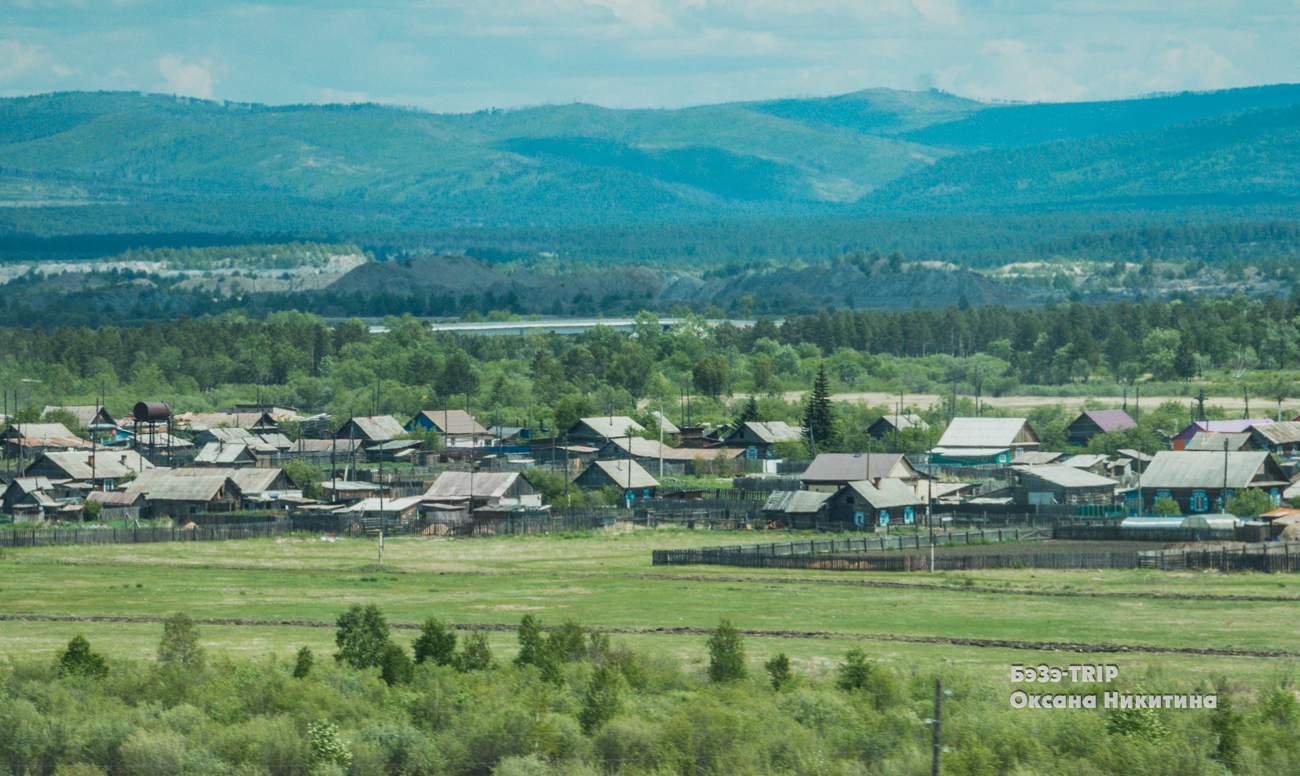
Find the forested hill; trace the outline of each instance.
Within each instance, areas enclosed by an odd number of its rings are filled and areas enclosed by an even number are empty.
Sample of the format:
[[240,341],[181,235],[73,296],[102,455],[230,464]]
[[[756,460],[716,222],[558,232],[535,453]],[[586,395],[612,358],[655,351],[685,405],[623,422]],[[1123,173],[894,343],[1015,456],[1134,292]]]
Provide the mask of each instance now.
[[713,105],[676,110],[614,110],[579,104],[457,115],[432,114],[370,105],[269,107],[122,93],[69,93],[0,100],[0,205],[0,234],[42,235],[129,232],[313,232],[522,225],[673,223],[733,219],[875,216],[957,207],[970,211],[989,207],[1196,201],[1285,201],[1299,194],[1300,147],[1294,142],[1300,115],[1300,86],[1273,86],[1102,103],[995,106],[939,93],[874,89],[831,98]]

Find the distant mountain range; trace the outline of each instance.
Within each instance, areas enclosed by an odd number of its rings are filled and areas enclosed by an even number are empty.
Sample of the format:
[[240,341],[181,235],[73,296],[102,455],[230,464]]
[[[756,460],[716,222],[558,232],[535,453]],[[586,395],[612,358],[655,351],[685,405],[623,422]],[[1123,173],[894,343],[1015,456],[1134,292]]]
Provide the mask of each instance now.
[[382,231],[486,225],[622,224],[781,217],[876,216],[1005,208],[1055,209],[1293,202],[1300,197],[1300,85],[1276,86],[1092,103],[1011,105],[985,104],[940,93],[872,89],[838,97],[729,104],[674,110],[614,110],[579,104],[461,115],[429,114],[370,105],[268,107],[123,93],[68,93],[0,100],[0,205],[0,234],[54,234],[137,231]]

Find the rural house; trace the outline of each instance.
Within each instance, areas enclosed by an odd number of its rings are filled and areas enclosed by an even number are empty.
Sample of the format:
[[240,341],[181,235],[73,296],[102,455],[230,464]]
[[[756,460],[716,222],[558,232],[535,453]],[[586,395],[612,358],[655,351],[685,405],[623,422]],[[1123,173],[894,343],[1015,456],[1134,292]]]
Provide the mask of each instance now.
[[1171,445],[1174,452],[1184,450],[1189,440],[1198,432],[1233,433],[1249,433],[1252,426],[1272,423],[1272,419],[1264,418],[1254,419],[1203,421],[1194,421],[1171,438]]
[[350,439],[361,440],[363,448],[368,449],[376,444],[389,441],[406,433],[405,429],[391,416],[377,416],[353,417],[339,431],[335,436],[340,439]]
[[773,447],[779,442],[802,441],[802,431],[789,425],[782,421],[761,422],[757,421],[749,421],[741,424],[725,438],[724,443],[729,448],[745,450],[744,457],[748,459],[769,459],[777,457]]
[[477,513],[481,511],[502,513],[521,508],[542,509],[541,495],[520,472],[480,472],[448,471],[442,473],[422,497],[423,502],[436,502],[447,505],[469,505]]
[[563,433],[563,444],[572,444],[587,445],[598,448],[602,447],[611,440],[618,437],[626,438],[630,429],[634,434],[644,431],[644,427],[628,416],[603,416],[579,419]]
[[24,473],[29,477],[43,477],[53,480],[64,480],[82,483],[93,483],[107,490],[113,489],[116,480],[155,467],[136,452],[116,450],[100,450],[93,453],[88,451],[68,452],[46,452],[27,467]]
[[1196,431],[1185,443],[1183,450],[1188,451],[1239,451],[1255,449],[1251,443],[1251,432],[1230,433],[1207,431]]
[[1252,426],[1248,432],[1250,439],[1250,449],[1259,450],[1266,450],[1281,456],[1293,457],[1300,456],[1300,422],[1290,421],[1283,421]]
[[240,489],[221,469],[173,469],[157,468],[145,473],[125,487],[127,493],[143,493],[148,505],[149,515],[154,518],[169,517],[181,524],[208,513],[222,513],[239,510],[242,501]]
[[42,412],[42,417],[53,411],[65,411],[75,417],[79,428],[88,429],[93,425],[105,425],[116,426],[116,422],[103,406],[99,405],[47,405]]
[[871,437],[878,439],[887,439],[892,437],[895,433],[909,429],[929,430],[930,426],[917,414],[894,414],[892,415],[884,415],[869,426],[868,433]]
[[1137,424],[1123,409],[1118,410],[1102,410],[1084,411],[1066,427],[1067,443],[1074,446],[1086,446],[1093,437],[1110,432],[1127,428],[1135,428]]
[[834,494],[830,492],[810,491],[799,491],[774,491],[767,499],[762,508],[764,520],[769,524],[778,522],[789,528],[813,528],[828,520],[828,503]]
[[441,437],[445,447],[461,447],[465,448],[492,445],[494,437],[492,433],[478,422],[474,417],[464,410],[426,410],[417,414],[405,425],[405,430],[410,431],[420,430],[437,432]]
[[1037,450],[1040,444],[1039,436],[1025,418],[954,418],[933,450],[933,463],[955,465],[1006,464],[1026,452]]
[[1085,468],[1059,464],[1028,467],[1015,467],[1012,476],[1012,503],[1027,505],[1110,505],[1114,502],[1116,481],[1092,472]]
[[633,461],[625,460],[602,461],[597,459],[573,480],[574,484],[585,489],[596,490],[612,487],[618,488],[624,499],[652,498],[657,495],[659,484],[645,469]]
[[888,478],[872,481],[862,481],[849,483],[832,496],[828,503],[829,519],[860,529],[886,528],[890,526],[912,525],[923,506],[921,499],[907,484],[897,479]]
[[[1275,505],[1280,503],[1283,492],[1290,483],[1270,454],[1264,451],[1231,452],[1164,451],[1156,454],[1141,478],[1143,510],[1149,512],[1157,499],[1169,498],[1176,502],[1185,515],[1224,511],[1225,499],[1240,489],[1259,488],[1272,499]],[[1126,506],[1132,509],[1137,507],[1138,491],[1132,490],[1126,493]]]
[[33,424],[14,424],[7,427],[1,437],[4,441],[6,457],[14,458],[20,455],[26,458],[33,458],[41,452],[84,448],[88,449],[92,447],[92,443],[78,437],[60,423],[35,423]]
[[923,492],[924,488],[920,483],[927,478],[916,469],[905,455],[896,453],[822,453],[815,458],[799,479],[802,487],[807,490],[834,493],[849,483],[859,481],[874,481],[878,479],[897,479],[903,481],[916,492]]

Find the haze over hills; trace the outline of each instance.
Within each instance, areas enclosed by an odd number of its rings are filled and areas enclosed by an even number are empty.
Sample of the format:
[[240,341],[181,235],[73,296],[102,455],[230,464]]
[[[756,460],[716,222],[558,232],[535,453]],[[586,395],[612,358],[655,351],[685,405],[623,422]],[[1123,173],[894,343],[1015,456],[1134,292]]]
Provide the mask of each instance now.
[[937,93],[874,89],[837,97],[706,106],[677,110],[614,110],[579,104],[457,115],[432,114],[374,106],[283,106],[238,105],[126,93],[68,93],[0,100],[0,200],[28,211],[6,210],[0,229],[36,233],[175,230],[212,231],[295,231],[333,225],[340,229],[400,229],[497,224],[647,223],[715,219],[887,214],[919,209],[1075,203],[1152,197],[1289,199],[1297,193],[1299,87],[1286,85],[1100,103],[991,105]]

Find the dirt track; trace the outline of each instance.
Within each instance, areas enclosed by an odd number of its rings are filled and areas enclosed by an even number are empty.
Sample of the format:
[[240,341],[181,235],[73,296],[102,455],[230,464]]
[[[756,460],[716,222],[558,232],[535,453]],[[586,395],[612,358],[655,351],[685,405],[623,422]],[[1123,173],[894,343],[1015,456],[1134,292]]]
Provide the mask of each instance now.
[[[1179,647],[1163,647],[1099,643],[1095,644],[1068,642],[1036,642],[994,639],[974,639],[930,636],[903,636],[891,634],[856,634],[821,631],[788,631],[742,630],[742,636],[758,638],[779,638],[914,643],[1022,650],[1112,654],[1120,653],[1175,654],[1234,657],[1300,657],[1300,652]],[[49,622],[160,623],[165,619],[160,617],[120,617],[25,615],[0,615],[0,621]],[[336,623],[301,620],[288,621],[233,619],[199,619],[194,622],[199,625],[232,626],[261,626],[334,628]],[[627,635],[669,635],[706,636],[712,634],[712,629],[683,627],[661,628],[639,629],[618,628],[598,629],[604,633]],[[454,630],[517,631],[518,625],[498,624],[448,624]],[[417,630],[422,626],[412,623],[390,623],[390,629]]]

